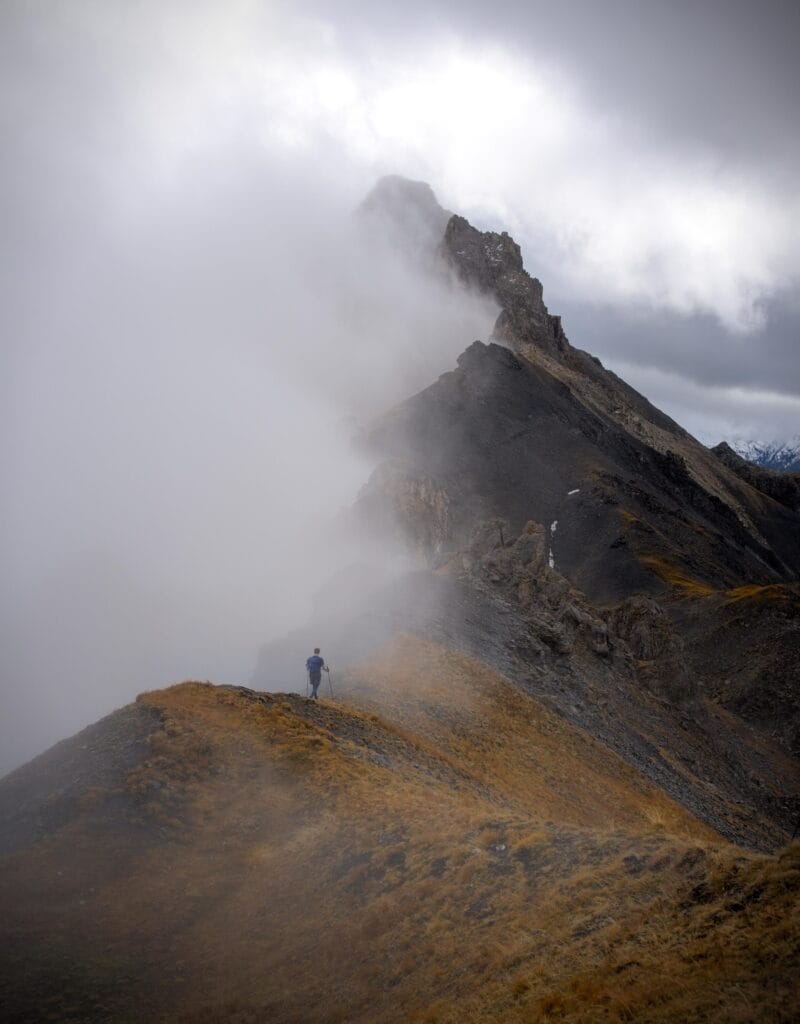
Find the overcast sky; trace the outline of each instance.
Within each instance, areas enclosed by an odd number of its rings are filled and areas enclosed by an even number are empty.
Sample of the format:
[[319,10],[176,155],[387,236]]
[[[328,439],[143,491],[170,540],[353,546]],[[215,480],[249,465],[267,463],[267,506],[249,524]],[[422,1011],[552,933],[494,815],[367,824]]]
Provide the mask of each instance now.
[[190,675],[245,682],[259,641],[294,623],[323,565],[318,551],[298,564],[297,545],[310,553],[324,518],[349,502],[370,470],[347,446],[353,422],[429,382],[474,338],[488,333],[494,310],[448,291],[384,252],[364,251],[352,227],[350,213],[379,175],[395,172],[430,182],[442,204],[485,228],[509,229],[573,343],[594,353],[708,443],[737,435],[768,440],[800,433],[800,232],[798,5],[706,0],[571,2],[326,2],[6,2],[0,8],[0,119],[2,126],[0,273],[2,333],[0,468],[4,487],[2,632],[8,727],[0,769],[145,689]]

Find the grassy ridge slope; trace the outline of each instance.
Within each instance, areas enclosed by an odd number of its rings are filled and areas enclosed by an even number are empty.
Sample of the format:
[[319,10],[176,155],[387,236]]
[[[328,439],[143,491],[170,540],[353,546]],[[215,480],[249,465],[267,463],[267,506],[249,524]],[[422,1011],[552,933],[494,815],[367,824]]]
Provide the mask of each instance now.
[[412,1021],[465,1024],[494,1021],[790,1021],[796,1004],[800,851],[796,844],[774,860],[730,847],[614,754],[479,663],[408,636],[340,682],[335,703],[192,683],[141,696],[138,703],[158,722],[139,761],[110,783],[89,773],[60,827],[20,846],[3,861],[3,1001],[15,1021],[182,1021],[186,1024]]

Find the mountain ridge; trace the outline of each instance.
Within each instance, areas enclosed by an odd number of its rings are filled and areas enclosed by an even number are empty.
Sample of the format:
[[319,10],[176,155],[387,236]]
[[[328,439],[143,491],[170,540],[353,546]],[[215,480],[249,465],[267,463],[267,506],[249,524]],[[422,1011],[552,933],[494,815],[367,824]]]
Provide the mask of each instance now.
[[[772,644],[796,646],[798,609],[794,585],[800,571],[800,520],[796,511],[701,444],[593,358],[570,344],[559,321],[544,306],[542,285],[525,272],[519,248],[508,235],[479,231],[457,216],[450,218],[440,250],[445,263],[464,281],[493,295],[501,309],[489,343],[476,342],[461,355],[456,368],[376,421],[361,440],[381,463],[359,498],[356,509],[359,525],[411,547],[433,571],[456,571],[469,559],[473,533],[492,529],[499,550],[514,544],[531,521],[547,535],[552,567],[595,606],[594,618],[621,621],[612,606],[639,592],[662,604],[678,646],[690,644],[683,670],[673,656],[666,673],[680,679],[699,669],[705,686],[708,661],[702,654],[703,635],[715,632],[720,596],[753,586],[764,600],[744,603],[756,633],[772,635]],[[797,751],[800,717],[785,697],[799,686],[797,671],[785,662],[786,682],[774,677],[765,689],[789,715],[789,744]],[[784,712],[776,713],[768,725],[774,734],[787,734]],[[702,628],[686,630],[685,603],[689,602]],[[778,606],[768,599],[777,584]]]
[[[4,1001],[11,1020],[111,1021],[252,1022],[394,1021],[593,1020],[600,1005],[611,1020],[746,1020],[736,1010],[758,997],[776,1019],[790,1020],[793,899],[800,881],[797,843],[775,860],[731,847],[598,742],[475,661],[408,635],[335,684],[338,703],[191,682],[139,696],[136,707],[146,714],[147,742],[124,775],[95,775],[99,748],[112,749],[101,723],[51,759],[50,770],[63,779],[63,754],[90,762],[71,813],[6,859],[2,876]],[[710,955],[723,935],[725,957]],[[104,720],[116,735],[119,712]],[[15,772],[18,787],[33,765]]]
[[[297,631],[264,644],[250,687],[190,682],[151,692],[0,780],[2,998],[13,1022],[224,1024],[462,1024],[623,1021],[749,1022],[794,1020],[800,927],[800,842],[791,842],[800,809],[800,677],[800,514],[772,478],[703,446],[590,355],[572,346],[510,235],[480,230],[440,207],[428,185],[395,177],[381,181],[357,213],[366,232],[376,231],[457,288],[478,289],[500,310],[491,337],[468,345],[451,371],[374,420],[357,439],[376,466],[352,506],[331,525],[331,537],[359,538],[365,552],[384,551],[386,562],[353,567],[328,582]],[[311,637],[336,668],[326,697],[316,702],[293,692]]]

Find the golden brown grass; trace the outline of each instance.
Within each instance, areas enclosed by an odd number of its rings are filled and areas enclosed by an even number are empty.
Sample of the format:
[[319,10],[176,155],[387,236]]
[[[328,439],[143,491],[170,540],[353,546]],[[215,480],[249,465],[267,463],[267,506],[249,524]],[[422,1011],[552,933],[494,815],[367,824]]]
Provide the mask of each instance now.
[[717,592],[714,588],[702,581],[685,574],[661,556],[653,555],[641,555],[639,560],[643,565],[659,576],[662,580],[680,593],[684,597],[705,597],[713,595]]
[[639,561],[675,590],[681,598],[699,598],[720,597],[728,604],[743,602],[766,604],[800,600],[800,584],[746,584],[727,589],[717,589],[702,581],[687,575],[661,556],[655,555],[640,555]]
[[765,585],[749,584],[725,591],[725,598],[728,603],[733,603],[745,601],[753,601],[761,603],[795,601],[800,597],[800,589],[797,585],[775,584]]
[[[2,886],[8,951],[15,981],[6,996],[38,999],[36,1019],[211,1024],[426,1022],[469,1024],[533,1021],[792,1021],[798,954],[800,843],[773,860],[732,849],[610,752],[479,663],[406,636],[344,684],[345,705],[268,695],[261,701],[205,684],[185,684],[139,698],[162,717],[149,751],[118,793],[94,793],[92,808],[81,808],[61,832],[6,862]],[[104,800],[126,807],[125,829],[96,815]]]
[[649,829],[658,821],[666,832],[709,840],[716,836],[629,765],[578,727],[573,726],[481,663],[418,638],[400,637],[381,655],[368,661],[349,678],[346,695],[349,705],[368,711],[380,710],[383,721],[422,737],[462,774],[491,789],[494,804],[506,806],[538,818],[606,830],[613,821],[613,828]]

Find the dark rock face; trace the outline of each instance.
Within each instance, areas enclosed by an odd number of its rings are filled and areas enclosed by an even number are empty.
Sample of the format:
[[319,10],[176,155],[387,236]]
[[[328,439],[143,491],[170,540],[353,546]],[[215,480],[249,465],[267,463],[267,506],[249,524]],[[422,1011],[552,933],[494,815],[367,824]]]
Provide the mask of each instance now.
[[[618,600],[637,592],[663,593],[673,576],[711,588],[732,587],[746,580],[765,583],[791,579],[797,568],[800,534],[797,516],[780,509],[771,517],[775,547],[751,524],[766,519],[758,503],[744,506],[732,496],[727,502],[701,483],[685,455],[647,446],[611,416],[581,400],[573,389],[546,368],[499,345],[475,342],[459,359],[458,368],[378,421],[367,439],[372,450],[399,461],[447,497],[448,529],[438,556],[443,560],[465,545],[476,522],[494,517],[505,519],[516,536],[530,519],[553,529],[552,545],[555,567],[594,600]],[[779,535],[782,521],[791,528],[789,534]],[[720,492],[730,481],[716,480]],[[798,537],[798,547],[792,550],[791,537]]]
[[[422,563],[459,581],[459,590],[504,613],[502,629],[494,614],[466,615],[463,598],[438,611],[437,628],[416,619],[416,628],[437,630],[447,620],[451,641],[519,679],[543,658],[574,667],[587,658],[595,674],[602,660],[609,676],[691,710],[689,731],[704,720],[702,744],[722,742],[723,728],[698,711],[705,696],[716,695],[727,708],[791,747],[796,741],[788,707],[800,687],[797,670],[785,664],[784,683],[757,692],[764,672],[777,678],[776,658],[740,649],[749,671],[736,674],[737,684],[721,687],[713,671],[715,645],[733,629],[721,611],[738,587],[782,588],[800,575],[800,523],[790,483],[758,480],[708,450],[588,354],[572,347],[543,300],[542,284],[525,271],[519,247],[507,233],[481,232],[457,215],[448,221],[441,246],[442,258],[466,284],[492,296],[502,308],[489,343],[475,342],[459,358],[457,368],[377,421],[365,439],[370,450],[386,458],[354,510],[358,521],[407,539]],[[606,728],[597,705],[579,703],[582,723],[627,757],[637,744]],[[798,638],[784,619],[769,627],[777,648],[798,652]],[[708,754],[710,778],[743,742],[733,739],[729,754]],[[632,733],[641,737],[641,710],[633,697],[629,715]],[[478,620],[497,621],[492,640]],[[567,697],[561,709],[574,715]],[[776,711],[768,712],[772,692]]]
[[691,675],[685,658],[684,645],[663,608],[646,595],[632,595],[607,611],[606,618],[610,632],[625,641],[638,662],[640,678],[655,692],[664,694],[677,703],[696,699],[699,695],[696,679]]
[[392,536],[429,563],[435,560],[450,541],[450,499],[446,490],[430,476],[416,472],[410,464],[400,459],[384,461],[373,473],[359,496],[359,503],[364,512],[364,517],[379,534]]
[[483,232],[476,229],[463,217],[454,214],[447,223],[442,244],[443,255],[450,261],[467,283],[485,291],[502,292],[510,296],[516,283],[522,284],[522,292],[528,292],[535,302],[542,303],[542,284],[524,273],[520,247],[507,233]]
[[[556,567],[593,600],[614,601],[639,592],[662,594],[680,580],[710,589],[792,580],[800,570],[800,518],[792,506],[765,505],[742,478],[587,353],[571,347],[558,318],[547,311],[541,283],[525,271],[519,246],[507,233],[481,232],[456,214],[447,220],[439,250],[444,263],[466,284],[492,296],[501,308],[490,344],[474,343],[459,357],[457,369],[382,418],[367,435],[367,446],[394,467],[379,470],[362,496],[361,509],[365,522],[391,524],[431,566],[464,547],[476,522],[500,516],[516,536],[530,520],[555,528],[552,547]],[[415,225],[421,218],[432,232],[441,229],[445,214],[426,185],[384,178],[364,206],[386,211],[399,223]]]
[[651,661],[674,651],[675,638],[668,618],[661,607],[650,598],[644,595],[634,595],[614,607],[608,614],[609,625],[615,634],[625,639],[636,658]]
[[722,596],[715,595],[701,602],[693,601],[682,603],[675,611],[676,623],[685,639],[685,649],[689,667],[701,690],[741,719],[757,727],[800,758],[800,584],[768,587],[745,586]]
[[532,344],[551,354],[560,354],[566,351],[566,340],[559,317],[550,315],[544,303],[542,283],[524,270],[520,247],[507,233],[481,232],[470,225],[465,218],[455,215],[448,222],[442,245],[442,255],[464,282],[496,298],[502,310],[494,329],[494,337],[512,347],[521,342]]

